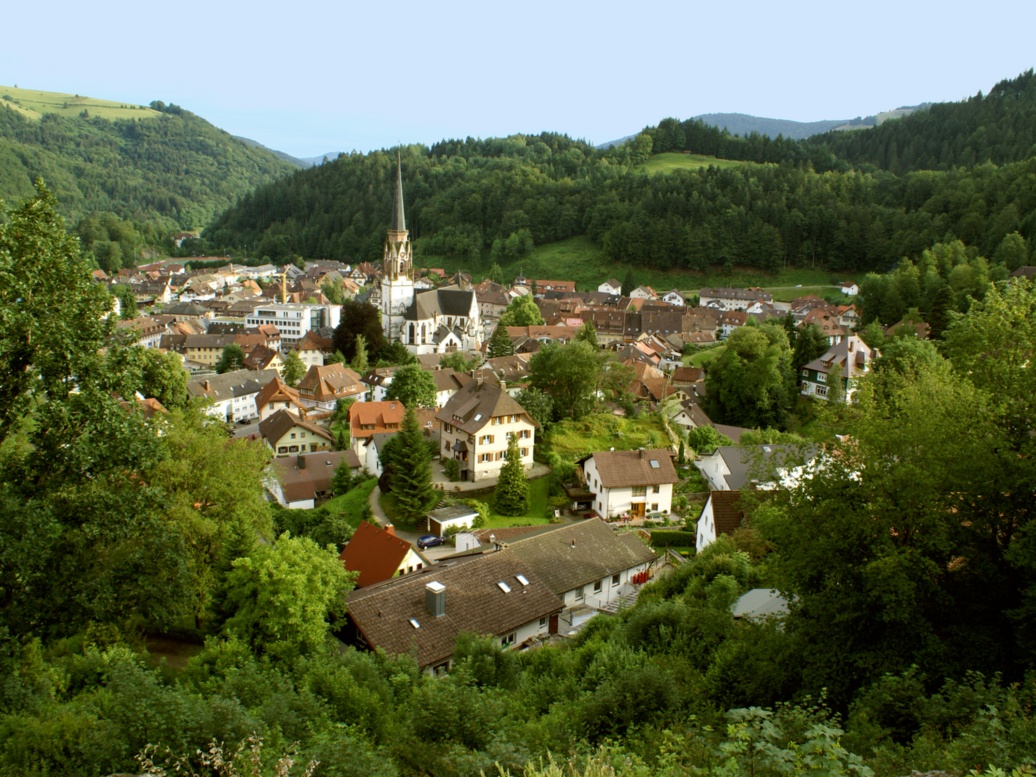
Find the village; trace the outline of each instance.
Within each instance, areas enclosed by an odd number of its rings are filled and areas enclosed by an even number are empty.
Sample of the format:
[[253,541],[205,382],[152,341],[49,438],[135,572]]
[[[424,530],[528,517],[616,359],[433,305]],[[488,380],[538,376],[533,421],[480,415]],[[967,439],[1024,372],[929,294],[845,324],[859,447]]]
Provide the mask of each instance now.
[[[129,287],[138,309],[117,325],[141,347],[177,355],[188,375],[187,394],[232,430],[233,438],[267,445],[273,460],[266,486],[269,498],[286,510],[317,510],[360,483],[367,483],[365,502],[339,558],[357,577],[340,637],[358,646],[395,653],[414,652],[425,670],[447,669],[456,636],[466,632],[491,635],[505,648],[525,648],[576,633],[591,617],[631,604],[642,585],[713,541],[747,527],[739,495],[789,481],[816,462],[817,452],[790,445],[738,445],[747,429],[712,422],[704,409],[706,368],[687,365],[687,355],[722,346],[738,329],[774,319],[820,330],[824,352],[801,367],[800,394],[825,401],[834,383],[836,401],[848,401],[877,353],[853,332],[860,321],[853,304],[835,305],[811,294],[784,304],[759,288],[702,288],[694,295],[605,280],[596,290],[578,291],[573,281],[517,277],[510,286],[431,268],[416,269],[404,216],[402,180],[399,171],[382,266],[321,261],[283,267],[233,265],[189,273],[181,263],[164,261],[110,278],[95,270],[94,281]],[[595,416],[654,418],[654,445],[614,431],[614,444],[595,449],[591,440],[566,457],[540,455],[548,416],[521,403],[528,400],[536,356],[582,340],[604,355],[623,384],[609,394],[599,385],[589,390]],[[431,464],[432,507],[413,525],[397,526],[386,508],[386,451],[403,428],[408,408],[407,397]],[[524,480],[551,485],[550,500],[540,514],[487,526],[485,507],[509,460],[512,441]],[[340,350],[343,305],[363,305],[411,363],[372,367],[361,352],[346,360]],[[752,591],[746,608],[782,607],[774,592]],[[164,411],[156,398],[137,397],[147,414]],[[694,430],[712,430],[702,438],[719,443],[688,445]],[[848,298],[859,292],[855,283],[844,283],[839,291]]]

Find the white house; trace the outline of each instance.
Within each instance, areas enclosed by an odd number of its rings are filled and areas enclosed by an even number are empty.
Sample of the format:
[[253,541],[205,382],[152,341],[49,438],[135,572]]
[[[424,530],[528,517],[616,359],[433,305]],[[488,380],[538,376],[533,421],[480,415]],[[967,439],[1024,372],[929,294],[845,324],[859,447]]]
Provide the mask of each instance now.
[[736,491],[750,486],[754,483],[757,488],[772,489],[779,484],[784,487],[792,487],[817,466],[816,448],[802,450],[796,445],[752,445],[748,446],[721,446],[710,454],[701,456],[694,462],[708,482],[712,491]]
[[672,503],[673,485],[679,481],[672,459],[672,453],[665,449],[642,449],[634,451],[608,451],[595,453],[581,460],[584,481],[589,491],[594,495],[593,508],[599,515],[608,518],[625,514],[642,517],[649,512],[670,512]]
[[666,293],[662,298],[662,300],[672,305],[681,307],[686,305],[686,298],[680,291],[674,288],[674,289]]
[[740,491],[712,491],[697,522],[696,533],[696,552],[700,552],[717,539],[721,535],[732,535],[734,531],[746,526],[744,514],[740,506]]
[[211,375],[190,380],[187,387],[189,397],[207,398],[213,403],[205,409],[208,414],[229,422],[253,419],[258,417],[256,399],[262,388],[280,375],[276,369],[253,371],[241,369],[218,375]]
[[610,279],[598,286],[598,291],[616,296],[621,295],[622,285],[620,281],[616,279]]

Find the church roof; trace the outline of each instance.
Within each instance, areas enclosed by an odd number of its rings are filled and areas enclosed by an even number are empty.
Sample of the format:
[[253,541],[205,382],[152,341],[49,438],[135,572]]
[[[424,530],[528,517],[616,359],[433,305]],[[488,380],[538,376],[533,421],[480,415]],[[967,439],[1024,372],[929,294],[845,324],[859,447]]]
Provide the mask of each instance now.
[[456,287],[444,287],[416,294],[413,303],[406,312],[405,319],[409,321],[417,321],[429,319],[439,316],[449,316],[466,317],[470,315],[475,297],[474,291],[463,291]]

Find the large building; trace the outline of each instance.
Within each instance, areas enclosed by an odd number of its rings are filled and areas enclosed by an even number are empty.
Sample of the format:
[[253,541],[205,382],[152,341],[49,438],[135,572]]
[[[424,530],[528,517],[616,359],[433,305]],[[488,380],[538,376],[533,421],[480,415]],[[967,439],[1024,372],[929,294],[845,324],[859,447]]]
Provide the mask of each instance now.
[[391,220],[384,246],[382,275],[379,294],[383,329],[388,340],[404,344],[411,353],[422,354],[477,350],[482,346],[483,327],[475,292],[451,286],[419,292],[415,290],[412,249],[405,223],[402,186],[401,168],[397,159],[397,176]]
[[305,304],[272,302],[257,307],[254,311],[246,316],[246,327],[259,327],[265,325],[272,325],[276,327],[281,337],[281,347],[285,352],[303,340],[310,331],[325,328],[335,329],[340,321],[341,306],[326,304]]

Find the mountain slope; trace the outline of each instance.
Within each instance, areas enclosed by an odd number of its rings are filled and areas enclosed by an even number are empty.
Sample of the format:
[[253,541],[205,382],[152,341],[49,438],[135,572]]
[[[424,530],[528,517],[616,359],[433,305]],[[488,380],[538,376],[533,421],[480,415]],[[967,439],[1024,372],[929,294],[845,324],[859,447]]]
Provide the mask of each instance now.
[[277,179],[298,168],[265,149],[252,147],[179,107],[156,102],[147,108],[65,95],[0,87],[0,198],[14,202],[31,194],[33,180],[40,176],[57,197],[64,216],[74,223],[92,212],[114,212],[121,217],[158,222],[168,229],[198,229],[254,188]]

